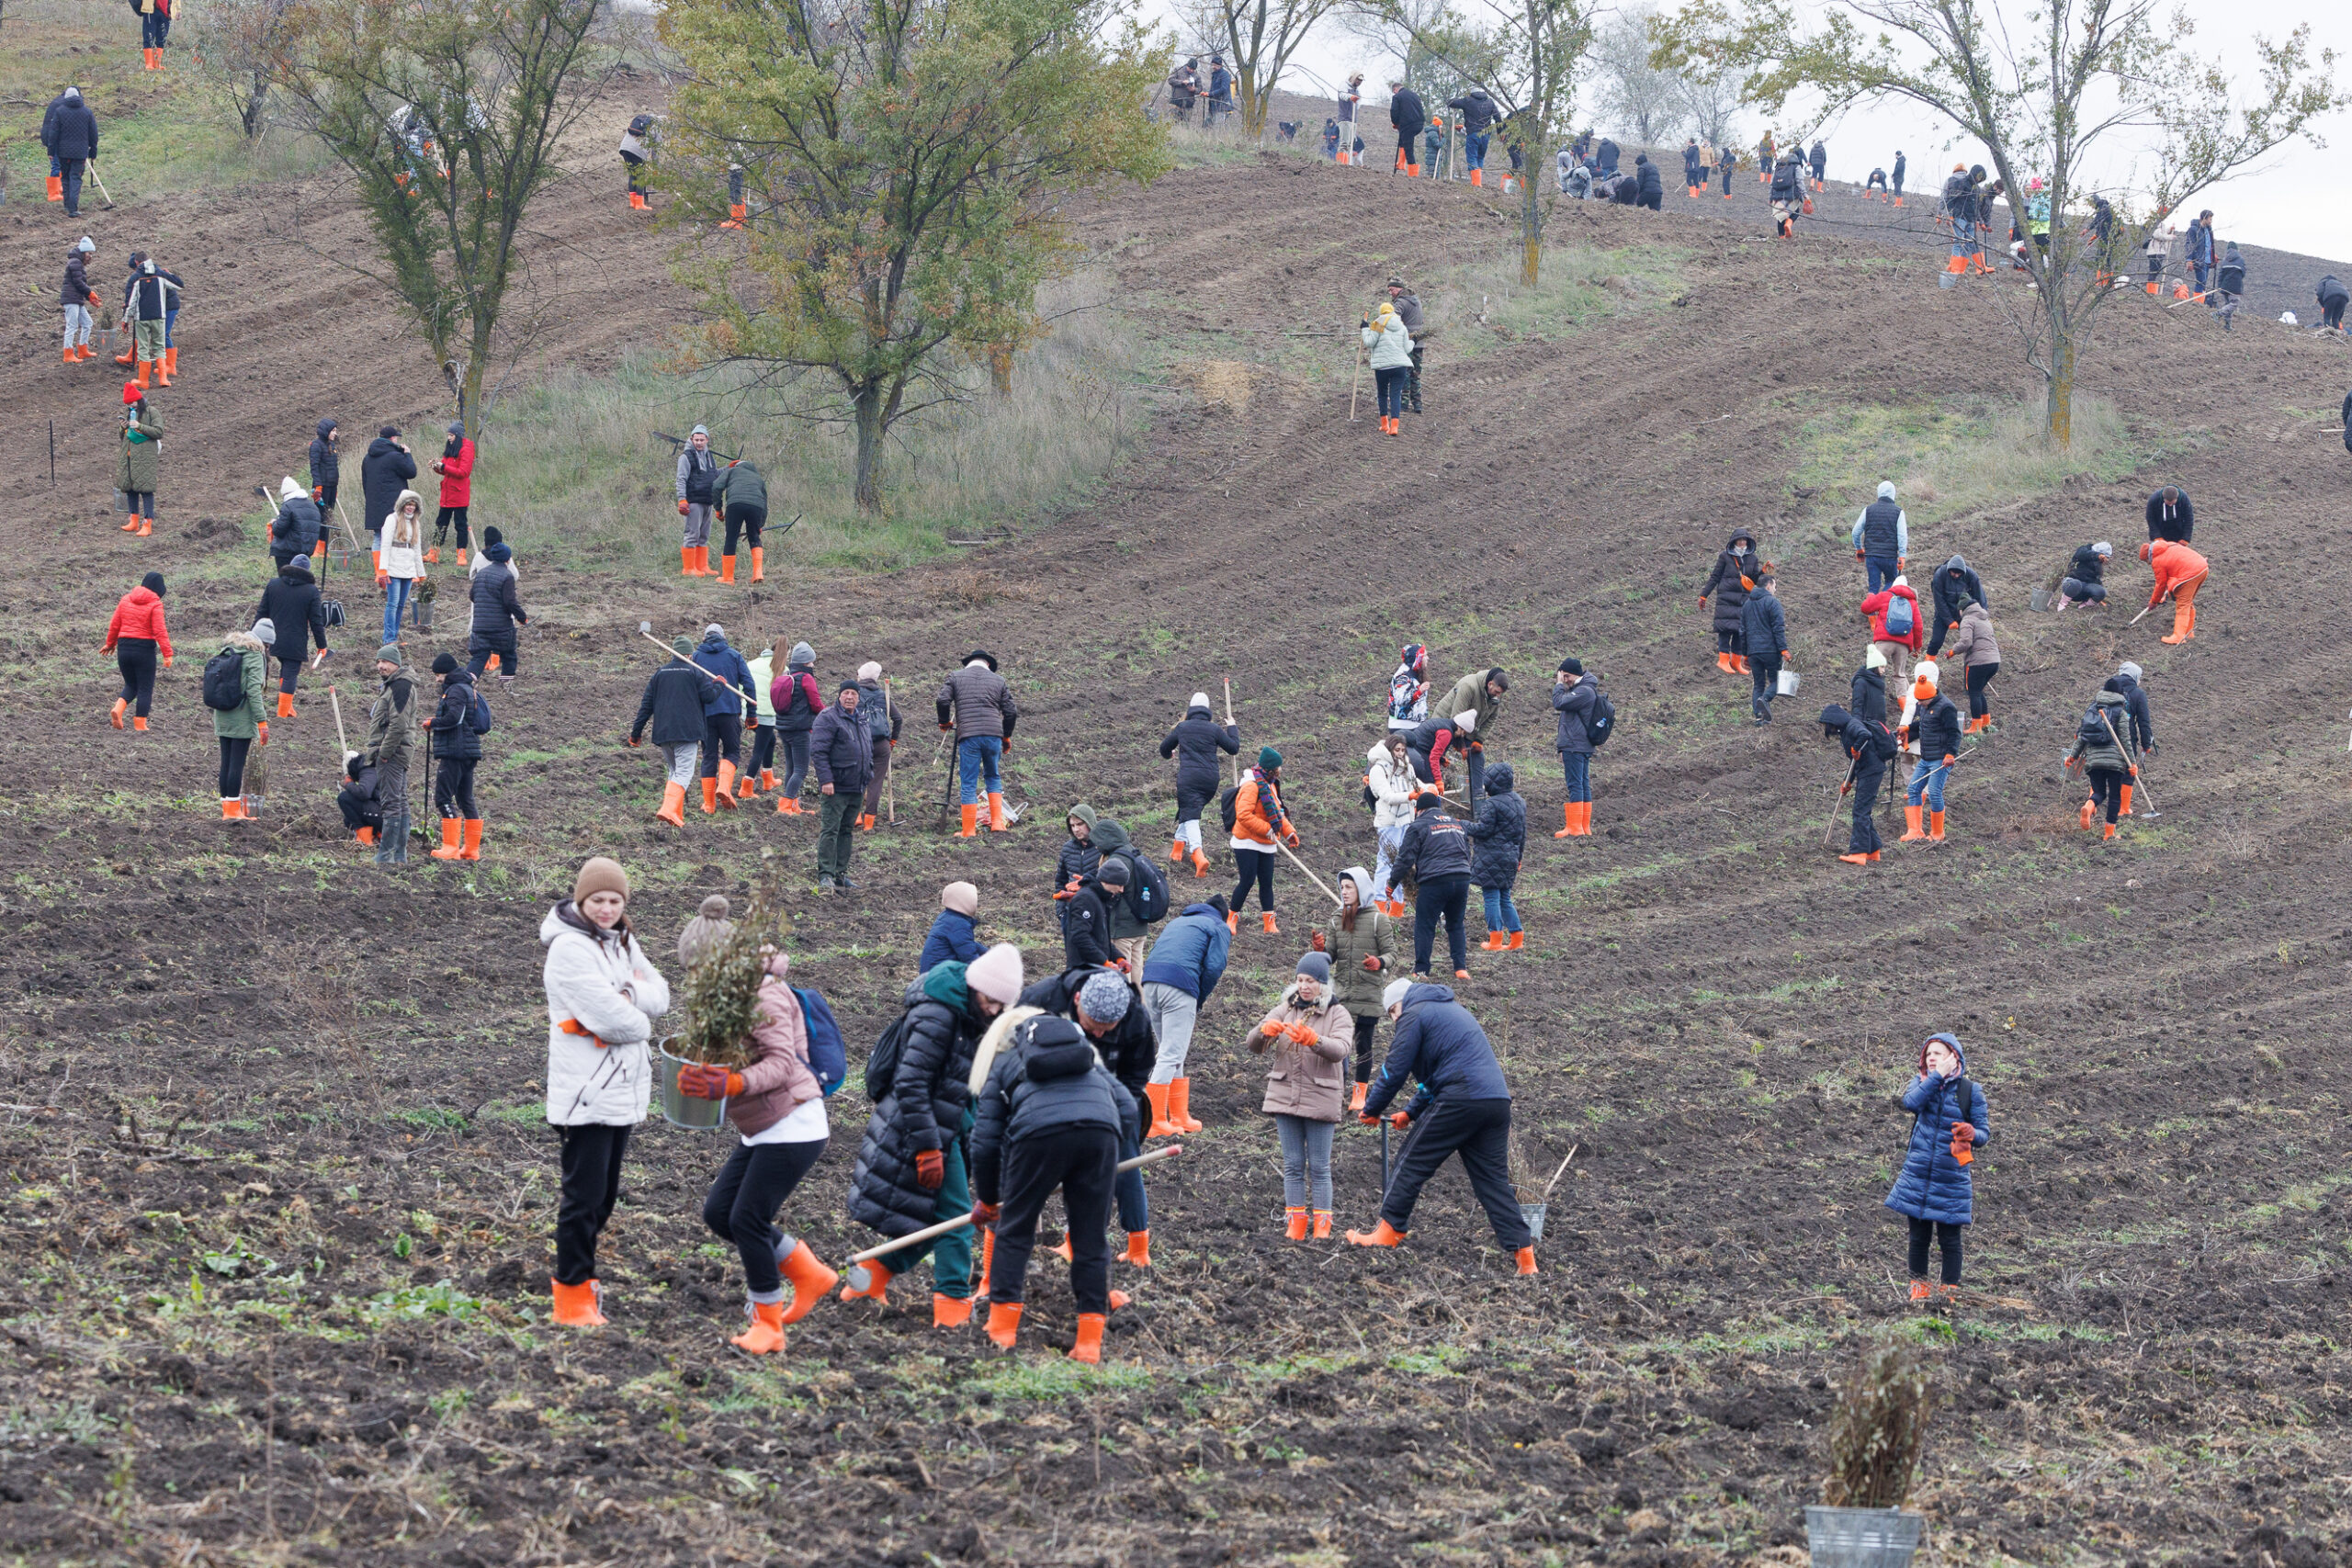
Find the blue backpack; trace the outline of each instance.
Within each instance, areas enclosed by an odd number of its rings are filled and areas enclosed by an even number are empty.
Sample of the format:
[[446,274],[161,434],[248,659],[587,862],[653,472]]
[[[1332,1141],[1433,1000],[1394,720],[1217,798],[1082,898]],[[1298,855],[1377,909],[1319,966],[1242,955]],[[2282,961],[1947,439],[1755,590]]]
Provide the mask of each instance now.
[[833,1095],[845,1083],[847,1066],[845,1041],[831,1007],[820,992],[794,987],[791,991],[802,1007],[808,1043],[808,1061],[825,1098]]
[[1912,598],[1903,595],[1891,595],[1883,619],[1889,639],[1907,638],[1916,630],[1916,603]]

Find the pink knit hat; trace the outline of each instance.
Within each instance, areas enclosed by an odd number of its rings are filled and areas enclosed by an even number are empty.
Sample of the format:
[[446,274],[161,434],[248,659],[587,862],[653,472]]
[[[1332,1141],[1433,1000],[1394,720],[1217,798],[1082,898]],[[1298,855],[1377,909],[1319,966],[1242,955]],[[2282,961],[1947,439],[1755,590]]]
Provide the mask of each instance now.
[[1023,987],[1023,972],[1020,949],[1013,943],[999,943],[989,948],[967,966],[965,978],[970,990],[1007,1007],[1017,1001]]

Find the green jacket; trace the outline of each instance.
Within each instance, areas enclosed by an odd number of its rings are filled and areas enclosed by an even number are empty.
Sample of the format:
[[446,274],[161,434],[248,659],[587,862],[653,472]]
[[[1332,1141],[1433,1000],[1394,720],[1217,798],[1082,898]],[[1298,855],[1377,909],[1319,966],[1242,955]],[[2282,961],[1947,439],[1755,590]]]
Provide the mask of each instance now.
[[[1353,931],[1343,929],[1336,912],[1317,927],[1325,941],[1325,950],[1332,966],[1331,982],[1335,999],[1353,1016],[1376,1016],[1382,1011],[1381,998],[1385,986],[1405,975],[1405,965],[1396,962],[1396,922],[1368,903],[1359,905]],[[1356,868],[1360,898],[1374,896],[1369,874]],[[1383,970],[1369,973],[1362,965],[1368,955],[1383,960]]]
[[729,503],[757,507],[764,511],[767,504],[767,494],[763,479],[750,459],[740,459],[730,465],[720,473],[714,491],[714,500],[722,508]]
[[259,736],[258,724],[267,716],[263,699],[266,677],[267,649],[249,634],[242,632],[231,634],[223,642],[221,651],[238,651],[243,655],[243,705],[234,709],[211,709],[216,737],[227,739],[254,739]]
[[[2132,733],[2128,705],[2121,694],[2102,690],[2094,700],[2095,708],[2107,718],[2107,727],[2099,727],[2097,741],[2086,739],[2080,732],[2066,757],[2068,762],[2079,761],[2086,771],[2101,768],[2123,772],[2137,765],[2137,754],[2128,751]],[[2112,728],[2114,739],[2109,737],[2108,727]]]
[[1478,716],[1469,739],[1482,744],[1491,738],[1496,718],[1504,698],[1487,693],[1486,685],[1494,671],[1487,668],[1480,668],[1462,676],[1449,691],[1442,705],[1433,701],[1430,709],[1430,716],[1450,724],[1461,712],[1473,711]]
[[752,681],[755,696],[755,726],[774,726],[776,716],[770,690],[774,678],[773,662],[774,655],[771,649],[748,661],[747,666]]
[[397,769],[405,772],[409,765],[413,735],[417,728],[413,709],[414,676],[404,667],[385,681],[370,709],[368,730],[361,750],[368,761],[379,770]]
[[143,400],[130,412],[119,439],[120,446],[114,485],[119,491],[152,494],[156,491],[159,470],[159,444],[164,430],[151,402]]

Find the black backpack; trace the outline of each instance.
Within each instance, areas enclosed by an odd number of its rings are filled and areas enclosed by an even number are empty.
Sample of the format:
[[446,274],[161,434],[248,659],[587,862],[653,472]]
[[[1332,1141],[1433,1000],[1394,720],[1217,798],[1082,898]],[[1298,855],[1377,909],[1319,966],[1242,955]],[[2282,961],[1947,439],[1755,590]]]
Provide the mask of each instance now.
[[1588,741],[1596,750],[1604,746],[1613,731],[1616,711],[1604,692],[1595,689],[1593,704],[1585,723]]
[[1229,834],[1237,829],[1237,798],[1239,786],[1238,784],[1226,788],[1219,796],[1220,817],[1224,828]]
[[1150,857],[1124,850],[1121,854],[1134,869],[1135,874],[1129,879],[1124,897],[1136,918],[1146,924],[1156,923],[1164,919],[1170,905],[1170,889],[1163,873]]
[[639,113],[632,118],[628,126],[628,133],[642,138],[653,130],[654,117],[650,113]]
[[245,653],[236,649],[225,649],[208,660],[202,674],[201,695],[207,707],[224,712],[238,710],[246,704],[243,678]]
[[2099,746],[2111,747],[2116,745],[2116,738],[2111,735],[2101,706],[2095,702],[2086,712],[2078,728],[2078,740],[2086,747]]
[[877,1103],[888,1097],[899,1060],[908,1015],[903,1011],[884,1031],[871,1049],[865,1067],[864,1081],[869,1099]]

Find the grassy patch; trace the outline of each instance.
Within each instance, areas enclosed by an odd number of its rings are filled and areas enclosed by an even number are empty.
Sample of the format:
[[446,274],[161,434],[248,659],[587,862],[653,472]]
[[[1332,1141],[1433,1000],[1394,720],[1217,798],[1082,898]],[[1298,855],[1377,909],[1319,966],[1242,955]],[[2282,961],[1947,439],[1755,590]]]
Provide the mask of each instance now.
[[1573,245],[1545,244],[1535,286],[1524,285],[1516,242],[1493,256],[1444,269],[1424,281],[1419,291],[1427,316],[1449,361],[1474,358],[1517,341],[1552,341],[1575,334],[1613,317],[1663,307],[1679,289],[1687,252],[1659,244],[1611,252]]

